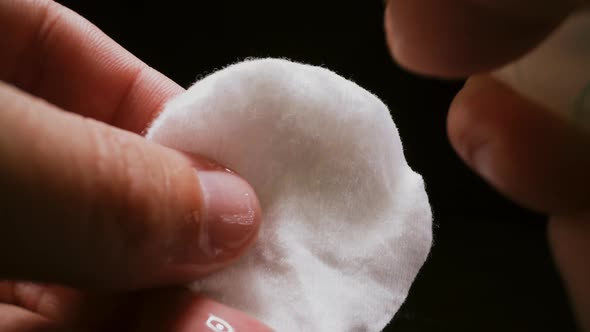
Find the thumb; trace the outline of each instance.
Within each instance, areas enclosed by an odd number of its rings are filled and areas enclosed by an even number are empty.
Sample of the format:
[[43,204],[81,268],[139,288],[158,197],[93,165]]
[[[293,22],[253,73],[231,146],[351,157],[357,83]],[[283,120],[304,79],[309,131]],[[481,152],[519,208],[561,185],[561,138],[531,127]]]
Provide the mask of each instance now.
[[260,208],[253,189],[240,177],[211,162],[203,161],[149,142],[138,136],[61,110],[0,82],[0,233],[0,279],[21,279],[65,283],[69,285],[96,288],[137,288],[189,281],[226,265],[244,251],[254,239],[260,219]]

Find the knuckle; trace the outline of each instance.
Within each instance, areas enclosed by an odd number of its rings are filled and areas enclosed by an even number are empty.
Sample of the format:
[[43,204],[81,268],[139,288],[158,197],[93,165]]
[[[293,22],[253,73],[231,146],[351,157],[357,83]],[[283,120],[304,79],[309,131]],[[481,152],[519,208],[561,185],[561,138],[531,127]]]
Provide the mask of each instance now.
[[127,253],[132,256],[144,254],[153,251],[159,231],[157,222],[161,217],[161,211],[158,207],[158,199],[162,190],[156,183],[161,184],[162,170],[157,161],[149,157],[149,150],[144,147],[139,137],[100,124],[96,126],[94,120],[86,120],[90,123],[88,132],[90,139],[90,162],[88,166],[91,173],[84,182],[90,194],[87,211],[87,218],[93,221],[89,228],[91,235],[95,232],[107,237],[109,248],[104,248],[99,244],[99,249],[106,249],[116,256],[123,252]]

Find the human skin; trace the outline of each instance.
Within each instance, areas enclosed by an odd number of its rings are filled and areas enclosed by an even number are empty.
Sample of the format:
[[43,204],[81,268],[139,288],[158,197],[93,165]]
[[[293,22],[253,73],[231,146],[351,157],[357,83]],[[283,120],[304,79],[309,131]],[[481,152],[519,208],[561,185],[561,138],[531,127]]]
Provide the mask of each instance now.
[[[195,251],[196,224],[171,211],[197,211],[214,208],[203,201],[201,181],[211,169],[199,158],[148,143],[139,136],[166,100],[182,92],[182,88],[139,61],[82,18],[68,10],[47,0],[0,1],[0,31],[5,32],[0,42],[0,183],[2,223],[0,234],[0,279],[35,282],[6,281],[0,283],[0,331],[139,330],[198,331],[210,309],[244,331],[261,331],[265,328],[239,312],[170,285],[183,283],[230,263],[247,248],[255,236],[259,217],[246,229],[230,230],[220,227],[220,241],[230,245],[226,256],[210,258]],[[589,329],[590,269],[587,265],[589,251],[588,196],[589,137],[584,131],[513,93],[510,89],[490,77],[487,72],[523,54],[540,42],[565,16],[580,4],[574,1],[536,1],[448,0],[391,0],[386,15],[389,44],[397,61],[409,69],[427,75],[471,78],[452,104],[448,122],[450,139],[460,156],[489,182],[517,202],[550,215],[549,233],[553,251],[583,327]],[[232,175],[221,190],[228,195],[251,187]],[[185,252],[197,252],[192,258],[178,254]],[[212,204],[223,209],[235,207]]]
[[[246,250],[256,237],[260,221],[260,208],[252,187],[236,174],[209,160],[166,148],[147,141],[140,135],[168,99],[180,93],[183,89],[127,52],[86,20],[59,4],[46,0],[0,0],[0,189],[0,331],[8,331],[211,331],[205,324],[210,313],[222,318],[241,331],[265,331],[269,329],[244,314],[174,285],[185,284],[229,264]],[[224,223],[223,215],[240,213],[255,211],[248,223]]]
[[572,12],[587,8],[587,2],[576,0],[526,0],[520,1],[498,0],[389,0],[387,4],[385,19],[387,39],[392,55],[399,64],[412,71],[425,75],[446,78],[468,77],[466,84],[453,101],[447,118],[447,128],[450,141],[459,156],[497,190],[521,205],[549,216],[548,235],[554,258],[564,280],[581,328],[590,332],[590,208],[590,133],[571,119],[549,111],[517,94],[508,86],[493,78],[490,72],[524,55],[541,42]]

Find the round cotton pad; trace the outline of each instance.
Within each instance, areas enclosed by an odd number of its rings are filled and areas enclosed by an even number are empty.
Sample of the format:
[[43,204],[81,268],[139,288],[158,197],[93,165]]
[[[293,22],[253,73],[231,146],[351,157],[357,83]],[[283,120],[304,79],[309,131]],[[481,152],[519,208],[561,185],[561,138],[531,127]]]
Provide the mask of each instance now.
[[326,69],[277,59],[259,59],[233,65],[203,79],[169,103],[148,132],[147,138],[169,147],[206,156],[234,170],[243,176],[257,192],[264,213],[259,237],[249,252],[232,266],[192,285],[194,289],[230,306],[245,311],[278,331],[380,331],[391,319],[406,297],[412,282],[427,256],[431,243],[431,213],[422,178],[407,165],[398,133],[386,106],[375,96],[353,83]]

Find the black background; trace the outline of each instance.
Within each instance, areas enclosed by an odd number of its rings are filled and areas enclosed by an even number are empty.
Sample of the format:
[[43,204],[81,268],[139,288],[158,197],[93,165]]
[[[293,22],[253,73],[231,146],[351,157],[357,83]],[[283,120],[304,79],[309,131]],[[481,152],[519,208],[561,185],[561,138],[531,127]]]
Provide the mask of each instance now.
[[446,82],[418,77],[402,70],[391,60],[386,47],[383,29],[383,3],[376,1],[172,1],[100,1],[92,2],[71,0],[61,2],[84,16],[141,59],[185,87],[203,75],[247,57],[285,57],[298,61],[328,67],[379,96],[389,107],[400,132],[409,164],[424,176],[434,212],[435,234],[432,253],[413,286],[407,300],[386,331],[567,331],[574,330],[570,310],[547,246],[544,218],[521,209],[504,199],[463,165],[452,150],[446,137],[445,120],[448,105],[463,82]]

